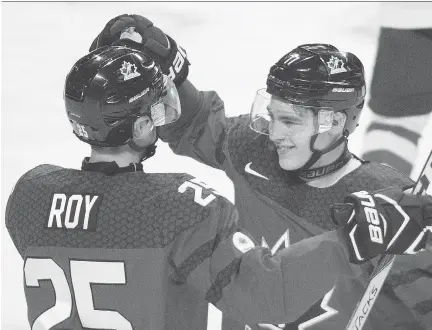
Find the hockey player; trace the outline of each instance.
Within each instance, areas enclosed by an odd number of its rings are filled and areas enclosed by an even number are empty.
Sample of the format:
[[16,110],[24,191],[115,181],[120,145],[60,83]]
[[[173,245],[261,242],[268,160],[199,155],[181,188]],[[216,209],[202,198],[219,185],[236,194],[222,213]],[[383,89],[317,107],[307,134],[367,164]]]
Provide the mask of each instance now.
[[[418,235],[424,228],[426,218],[415,214],[429,205],[432,217],[432,200],[410,200],[411,196],[400,193],[399,206],[416,219],[406,228],[402,228],[403,213],[378,197],[372,197],[380,214],[393,220],[382,244],[377,244],[369,239],[367,216],[361,205],[362,198],[355,195],[348,196],[350,203],[334,207],[334,220],[343,224],[340,231],[322,235],[292,246],[272,257],[268,248],[256,247],[252,239],[237,227],[237,212],[233,205],[197,180],[185,174],[145,174],[141,162],[154,154],[158,128],[175,121],[180,116],[180,104],[176,88],[173,83],[149,57],[138,51],[123,47],[102,47],[80,59],[67,76],[64,95],[67,115],[76,137],[92,146],[91,157],[83,159],[82,170],[68,169],[52,165],[41,165],[22,175],[9,199],[6,212],[6,224],[11,237],[24,262],[24,279],[29,321],[32,329],[44,330],[69,329],[119,329],[123,330],[162,329],[206,329],[207,301],[239,320],[280,322],[285,319],[294,320],[311,304],[332,287],[339,276],[349,278],[359,274],[358,266],[348,264],[348,259],[357,262],[353,247],[358,246],[360,253],[366,260],[380,253],[404,253],[408,248],[406,236]],[[347,237],[354,224],[360,228],[353,241]],[[388,243],[394,239],[401,242],[388,250]],[[345,240],[348,249],[337,239],[340,235]],[[399,238],[395,235],[400,228],[403,232]],[[396,191],[384,193],[391,196]]]
[[[364,70],[361,62],[354,54],[339,51],[335,46],[323,44],[302,45],[286,54],[270,69],[266,89],[258,91],[250,114],[234,118],[225,117],[223,102],[216,93],[199,91],[186,79],[189,69],[185,51],[146,18],[138,15],[122,15],[110,20],[90,48],[114,43],[143,50],[155,57],[166,74],[170,74],[177,84],[183,111],[179,121],[160,129],[161,140],[168,142],[175,153],[188,156],[208,165],[223,170],[234,183],[236,205],[239,211],[240,223],[274,253],[283,248],[312,236],[334,229],[334,223],[330,222],[328,205],[342,201],[344,195],[360,190],[379,189],[392,186],[401,187],[412,185],[412,181],[401,173],[389,167],[359,159],[350,153],[347,146],[347,138],[356,129],[364,102],[365,92]],[[371,313],[364,329],[425,329],[432,324],[432,311],[426,307],[432,303],[432,258],[430,253],[422,252],[414,258],[399,257],[394,268]],[[309,306],[308,310],[294,321],[286,320],[278,325],[257,324],[250,320],[245,324],[224,318],[223,329],[342,329],[363,292],[364,282],[350,279],[340,281],[336,287]],[[373,262],[363,269],[365,280],[373,269]],[[303,303],[300,288],[298,302]]]

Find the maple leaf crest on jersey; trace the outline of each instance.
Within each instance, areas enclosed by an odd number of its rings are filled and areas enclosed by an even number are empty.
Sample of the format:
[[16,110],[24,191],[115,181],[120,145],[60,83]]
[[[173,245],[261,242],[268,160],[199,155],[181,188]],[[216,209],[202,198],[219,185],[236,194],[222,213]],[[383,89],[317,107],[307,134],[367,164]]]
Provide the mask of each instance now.
[[[239,212],[239,223],[274,252],[283,247],[285,241],[281,235],[288,232],[290,245],[335,228],[332,222],[329,205],[342,202],[345,196],[353,192],[361,190],[371,191],[393,186],[405,187],[414,184],[411,180],[395,169],[376,163],[363,162],[359,167],[330,187],[323,189],[308,186],[296,180],[279,166],[277,152],[268,137],[258,134],[249,128],[250,116],[225,117],[223,102],[215,92],[199,92],[187,80],[180,89],[181,101],[185,106],[181,119],[174,126],[161,129],[161,137],[178,154],[189,156],[203,163],[224,171],[234,183],[236,205]],[[351,313],[364,291],[364,285],[373,266],[369,262],[364,267],[365,277],[356,281],[349,281],[339,284],[327,301],[322,298],[296,321],[284,324],[284,329],[298,330],[302,323],[309,324],[308,330],[332,330],[342,328],[347,324]],[[424,262],[422,267],[413,259],[407,260],[403,257],[396,259],[404,261],[399,265],[400,273],[390,274],[391,284],[382,291],[387,293],[379,296],[365,329],[386,329],[386,322],[391,319],[391,324],[402,329],[421,328],[417,319],[409,308],[398,300],[394,300],[394,291],[399,293],[406,277],[410,272],[408,265],[421,269],[431,264],[432,260],[422,253],[415,257]],[[244,330],[246,325],[253,330],[259,330],[258,325],[250,324],[245,325],[228,318],[224,318],[223,329]],[[417,279],[410,278],[410,283],[421,286],[420,278],[426,279],[426,272]],[[428,304],[431,299],[418,296],[418,303]],[[302,297],[302,287],[292,293],[296,297]],[[327,310],[320,306],[324,301],[328,306]],[[321,322],[313,324],[307,322],[312,320]],[[338,313],[330,313],[330,308],[334,309]],[[408,300],[413,299],[412,295],[408,295]]]

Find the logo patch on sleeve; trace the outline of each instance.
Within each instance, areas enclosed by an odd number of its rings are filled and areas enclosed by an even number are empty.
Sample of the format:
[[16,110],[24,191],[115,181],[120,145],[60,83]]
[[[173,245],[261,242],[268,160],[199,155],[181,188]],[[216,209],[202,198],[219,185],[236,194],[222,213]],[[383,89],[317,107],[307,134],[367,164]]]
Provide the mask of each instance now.
[[51,207],[45,225],[46,228],[58,229],[62,228],[67,229],[74,229],[92,231],[96,231],[97,217],[102,199],[102,195],[90,194],[76,194],[54,193],[51,200]]
[[247,236],[244,234],[240,232],[236,232],[233,236],[233,243],[236,248],[241,252],[244,253],[255,247],[255,245],[251,239]]

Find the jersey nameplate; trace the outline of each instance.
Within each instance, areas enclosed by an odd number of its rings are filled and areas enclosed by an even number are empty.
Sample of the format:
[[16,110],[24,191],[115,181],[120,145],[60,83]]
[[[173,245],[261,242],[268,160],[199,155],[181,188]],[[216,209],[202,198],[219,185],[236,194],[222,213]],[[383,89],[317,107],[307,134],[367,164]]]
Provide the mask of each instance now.
[[50,210],[45,227],[47,228],[58,229],[62,228],[67,229],[75,229],[91,231],[95,231],[96,229],[97,216],[102,199],[102,195],[90,194],[76,194],[54,193],[52,197]]

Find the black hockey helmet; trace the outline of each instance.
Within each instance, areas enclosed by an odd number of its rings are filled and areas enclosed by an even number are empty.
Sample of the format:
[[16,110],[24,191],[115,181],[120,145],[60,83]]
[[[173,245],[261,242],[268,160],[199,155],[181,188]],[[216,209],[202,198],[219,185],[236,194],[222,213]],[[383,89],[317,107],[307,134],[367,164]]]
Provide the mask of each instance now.
[[171,80],[162,74],[160,67],[150,58],[145,54],[139,51],[124,47],[105,46],[97,49],[77,61],[67,76],[64,91],[64,97],[67,115],[73,127],[74,134],[83,141],[92,145],[103,147],[115,147],[124,145],[131,141],[133,132],[133,124],[138,117],[145,115],[151,117],[155,126],[159,126],[173,122],[180,116],[180,103],[177,91]]
[[335,46],[327,44],[308,44],[299,46],[282,57],[276,64],[271,67],[267,80],[267,92],[272,95],[277,96],[290,102],[290,103],[320,108],[329,108],[336,112],[343,111],[346,115],[344,131],[346,136],[353,133],[358,124],[366,92],[364,70],[362,63],[353,53],[339,51]]

